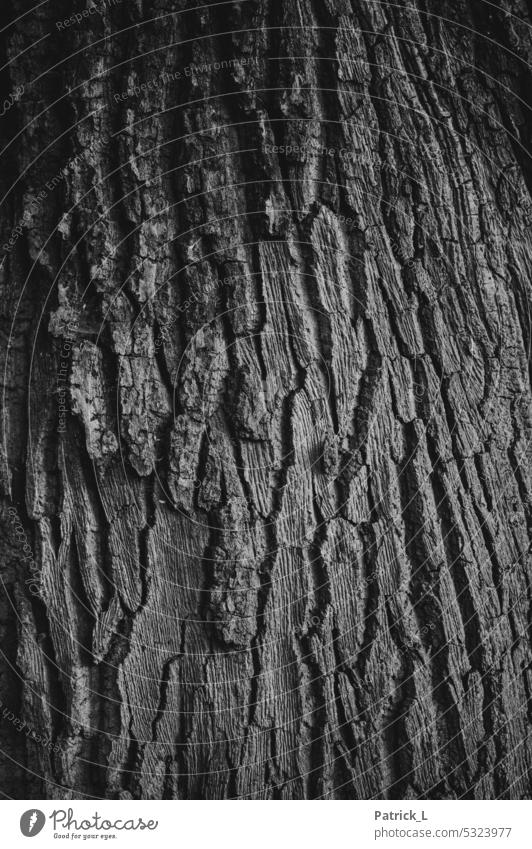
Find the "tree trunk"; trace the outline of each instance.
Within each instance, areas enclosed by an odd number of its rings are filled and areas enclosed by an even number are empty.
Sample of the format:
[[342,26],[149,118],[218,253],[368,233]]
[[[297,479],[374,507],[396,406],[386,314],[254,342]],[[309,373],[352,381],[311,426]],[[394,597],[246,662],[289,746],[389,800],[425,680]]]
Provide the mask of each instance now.
[[529,306],[532,276],[531,200],[530,5],[523,0],[398,0],[393,4],[374,0],[245,0],[208,4],[172,0],[96,2],[97,11],[72,22],[71,4],[9,1],[4,15],[3,91],[15,95],[2,120],[2,340],[5,357],[2,424],[2,568],[1,788],[9,798],[301,799],[529,798],[532,763],[531,415]]

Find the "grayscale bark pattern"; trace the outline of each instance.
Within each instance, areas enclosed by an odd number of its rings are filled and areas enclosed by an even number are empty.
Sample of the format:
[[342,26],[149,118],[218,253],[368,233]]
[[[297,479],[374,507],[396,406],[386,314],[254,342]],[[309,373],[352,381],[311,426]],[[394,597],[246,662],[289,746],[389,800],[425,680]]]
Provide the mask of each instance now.
[[[40,5],[4,32],[4,93],[24,84],[24,94],[1,120],[1,246],[30,210],[0,269],[3,366],[0,704],[41,737],[41,741],[0,721],[0,787],[13,798],[264,799],[526,798],[530,797],[532,681],[530,304],[532,273],[531,197],[531,7],[523,0],[396,0],[296,0],[199,4],[181,0],[135,0],[60,31],[55,22],[73,13],[68,3]],[[2,25],[29,9],[24,0],[9,0]]]

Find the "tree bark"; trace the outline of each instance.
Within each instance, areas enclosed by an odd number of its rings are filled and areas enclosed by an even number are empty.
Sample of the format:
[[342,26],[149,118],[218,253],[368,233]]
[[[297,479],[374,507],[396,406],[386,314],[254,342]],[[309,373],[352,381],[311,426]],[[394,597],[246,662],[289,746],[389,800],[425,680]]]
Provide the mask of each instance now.
[[532,278],[530,116],[531,7],[524,1],[376,0],[249,0],[211,4],[172,0],[97,3],[98,11],[70,24],[71,4],[9,1],[4,15],[3,91],[25,90],[1,118],[3,411],[2,415],[1,788],[11,798],[267,799],[530,798],[532,682],[530,297]]

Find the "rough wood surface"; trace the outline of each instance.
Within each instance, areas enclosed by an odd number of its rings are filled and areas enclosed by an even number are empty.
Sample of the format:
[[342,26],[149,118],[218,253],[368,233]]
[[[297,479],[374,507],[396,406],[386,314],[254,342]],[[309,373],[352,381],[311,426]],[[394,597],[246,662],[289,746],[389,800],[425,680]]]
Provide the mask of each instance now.
[[2,91],[25,90],[1,120],[0,211],[3,352],[1,598],[2,641],[0,775],[2,793],[14,798],[530,798],[532,682],[530,301],[532,274],[530,3],[439,0],[309,0],[196,3],[179,0],[122,2],[65,27],[71,4],[3,0]]

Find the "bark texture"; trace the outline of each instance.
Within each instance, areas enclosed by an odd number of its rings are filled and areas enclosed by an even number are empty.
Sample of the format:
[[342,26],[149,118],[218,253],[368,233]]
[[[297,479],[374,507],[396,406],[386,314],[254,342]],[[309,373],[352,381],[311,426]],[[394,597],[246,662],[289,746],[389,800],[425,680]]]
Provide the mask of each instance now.
[[4,95],[24,84],[24,93],[1,120],[1,244],[27,215],[1,266],[3,351],[1,596],[2,648],[0,700],[19,722],[2,717],[0,778],[3,794],[16,798],[530,798],[532,769],[531,394],[529,309],[532,275],[530,5],[522,0],[398,0],[392,3],[363,0],[244,0],[211,5],[184,0],[125,0],[66,28],[56,24],[73,13],[71,4],[3,0]]

